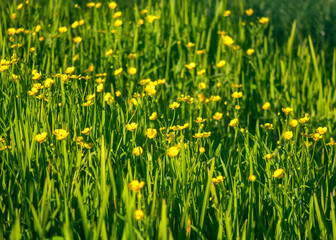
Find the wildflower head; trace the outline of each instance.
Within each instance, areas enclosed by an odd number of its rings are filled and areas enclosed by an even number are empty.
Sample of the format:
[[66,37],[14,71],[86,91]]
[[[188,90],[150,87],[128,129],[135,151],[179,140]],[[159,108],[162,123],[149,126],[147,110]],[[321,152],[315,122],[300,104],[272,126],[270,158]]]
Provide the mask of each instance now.
[[232,127],[236,127],[238,123],[238,119],[237,118],[233,118],[235,119],[232,119],[228,125]]
[[253,14],[253,10],[254,9],[250,8],[245,11],[247,16],[251,16]]
[[128,184],[129,189],[133,191],[137,192],[142,188],[144,187],[145,183],[144,181],[139,182],[138,180],[132,180],[131,183]]
[[43,143],[45,140],[47,136],[47,132],[42,132],[44,133],[38,134],[36,135],[34,139],[36,142]]
[[153,112],[149,118],[151,120],[156,120],[157,118],[157,112]]
[[225,178],[226,177],[221,176],[217,176],[217,177],[212,178],[212,182],[216,184],[217,185],[221,183],[222,183]]
[[144,216],[144,212],[141,210],[136,210],[134,214],[135,219],[137,220],[141,220]]
[[296,127],[298,123],[299,122],[295,119],[293,119],[290,121],[290,125],[293,127]]
[[169,108],[171,108],[173,110],[179,107],[181,105],[179,103],[175,102],[171,103],[173,104],[169,104]]
[[63,140],[68,136],[69,132],[65,131],[67,130],[61,129],[55,129],[53,132],[53,133],[56,137],[57,140]]
[[137,71],[138,70],[134,67],[130,67],[128,70],[128,73],[131,75],[135,75]]
[[83,132],[82,130],[81,133],[85,135],[89,135],[92,129],[92,127],[88,128],[84,128]]
[[224,67],[224,66],[226,62],[225,60],[221,60],[216,64],[217,68],[219,68]]
[[291,139],[293,136],[293,132],[291,131],[286,131],[285,133],[284,131],[283,137],[287,140]]
[[286,108],[282,108],[282,110],[286,115],[292,112],[293,110],[293,108],[287,107]]
[[321,135],[322,135],[327,132],[327,127],[318,127],[316,130],[316,132],[320,134]]
[[146,134],[149,139],[154,139],[157,135],[157,130],[155,129],[149,128],[146,130]]
[[133,153],[137,156],[140,156],[143,152],[143,151],[142,147],[139,146],[133,149]]
[[282,177],[284,173],[284,169],[280,168],[280,169],[275,170],[272,176],[275,178],[279,178],[278,179],[282,178]]
[[262,105],[262,109],[267,110],[269,110],[271,106],[269,102],[266,102],[266,103]]
[[254,175],[250,175],[248,179],[250,180],[248,181],[255,182],[256,180],[256,176]]
[[248,49],[246,52],[247,55],[251,55],[256,51],[253,49]]
[[184,66],[188,67],[187,68],[187,69],[192,70],[196,67],[196,63],[192,62]]
[[170,147],[167,152],[167,154],[171,157],[175,157],[179,154],[180,148],[176,146],[172,146],[174,147]]
[[137,127],[138,124],[133,122],[134,123],[128,124],[126,126],[127,130],[130,131],[134,131]]
[[235,91],[232,95],[232,97],[237,99],[242,97],[243,96],[242,92],[237,92]]
[[259,19],[259,21],[261,24],[265,24],[269,22],[269,18],[265,17],[263,17]]
[[216,120],[220,120],[222,118],[223,114],[223,113],[216,112],[213,116],[213,119]]

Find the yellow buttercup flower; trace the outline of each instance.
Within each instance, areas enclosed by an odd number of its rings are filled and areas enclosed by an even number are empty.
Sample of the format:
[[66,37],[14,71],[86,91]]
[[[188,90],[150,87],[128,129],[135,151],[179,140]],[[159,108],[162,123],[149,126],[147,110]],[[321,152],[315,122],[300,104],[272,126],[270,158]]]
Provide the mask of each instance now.
[[216,112],[213,116],[213,119],[216,120],[220,120],[222,118],[223,114],[223,113]]
[[134,131],[137,127],[138,124],[133,122],[134,123],[128,124],[126,126],[127,130],[130,131]]
[[229,36],[227,35],[223,35],[221,36],[223,41],[225,45],[230,46],[234,43],[233,39]]
[[202,119],[202,117],[197,117],[195,121],[197,123],[202,123],[206,121],[206,119]]
[[171,103],[173,104],[169,104],[169,108],[171,108],[173,110],[179,107],[181,105],[179,103],[175,102]]
[[159,19],[159,17],[151,15],[147,15],[149,16],[146,16],[146,20],[150,23],[153,23],[153,21]]
[[282,177],[284,173],[284,169],[280,169],[282,168],[275,170],[272,176],[275,178],[280,178],[278,179],[282,178]]
[[116,12],[115,12],[113,16],[113,18],[119,18],[122,14],[122,12],[120,11]]
[[55,129],[53,132],[53,133],[56,137],[57,140],[64,140],[69,134],[70,133],[63,129]]
[[115,21],[114,26],[117,27],[121,26],[123,23],[123,21],[119,19]]
[[220,68],[224,66],[226,62],[225,60],[222,60],[220,61],[215,65],[219,68]]
[[275,154],[273,153],[269,154],[266,154],[263,158],[263,159],[268,160],[274,159],[273,158]]
[[137,70],[135,67],[132,67],[128,69],[128,73],[131,75],[132,75],[136,74]]
[[197,56],[198,55],[201,55],[205,53],[205,50],[200,50],[196,51]]
[[327,132],[327,127],[318,127],[316,130],[316,132],[320,134],[321,135],[322,135]]
[[141,210],[136,210],[134,214],[135,219],[137,220],[141,220],[144,216],[144,212]]
[[150,139],[154,139],[157,135],[157,130],[156,129],[148,128],[146,131],[146,136]]
[[199,147],[199,151],[202,155],[205,151],[205,148],[203,147]]
[[262,125],[261,123],[260,127],[264,129],[271,130],[273,129],[273,124],[267,123],[266,123]]
[[227,10],[225,11],[223,16],[226,17],[230,15],[231,13],[231,11],[229,10]]
[[66,74],[72,74],[74,72],[75,68],[76,67],[71,66],[73,67],[68,67],[65,71]]
[[149,118],[151,120],[156,120],[157,118],[157,112],[153,112]]
[[287,140],[291,139],[293,136],[293,132],[291,131],[286,131],[285,133],[284,131],[283,137]]
[[87,7],[90,8],[94,7],[95,5],[95,3],[93,2],[89,2],[88,4],[87,2]]
[[106,93],[104,96],[104,101],[108,103],[108,104],[112,104],[114,100],[114,97],[110,94],[112,93]]
[[8,28],[7,31],[8,35],[12,35],[16,34],[16,29],[14,28]]
[[115,2],[110,2],[108,5],[109,8],[113,10],[114,9],[117,7],[117,3]]
[[42,132],[44,133],[38,134],[36,135],[34,139],[36,142],[43,143],[45,140],[47,136],[47,132]]
[[196,66],[196,63],[192,62],[190,63],[186,65],[185,65],[189,70],[193,70]]
[[79,26],[79,22],[77,21],[75,21],[75,22],[71,24],[71,28],[77,28]]
[[50,78],[48,78],[42,83],[44,83],[44,87],[47,88],[51,87],[53,84],[54,82],[55,81]]
[[247,55],[251,55],[256,51],[253,49],[248,49],[246,52]]
[[191,42],[187,42],[189,43],[185,46],[188,48],[194,47],[195,45],[195,44]]
[[237,118],[233,118],[235,119],[232,119],[228,125],[232,127],[236,127],[238,123],[238,119]]
[[299,119],[299,121],[302,125],[303,124],[309,121],[309,119],[310,119],[308,114],[305,114],[305,117]]
[[112,49],[108,50],[105,54],[105,56],[111,56],[113,54],[113,50]]
[[198,85],[198,88],[201,89],[205,89],[206,88],[206,84],[204,82],[200,82]]
[[139,146],[133,149],[133,153],[137,156],[140,156],[143,152],[143,151],[142,147]]
[[199,76],[203,76],[206,72],[206,69],[203,69],[197,72],[198,77]]
[[290,121],[290,125],[293,127],[296,127],[298,123],[299,122],[295,119],[293,119]]
[[167,154],[171,157],[176,157],[179,153],[180,149],[179,151],[179,147],[173,146],[175,147],[170,147],[167,152]]
[[96,91],[98,92],[102,92],[104,89],[104,84],[102,83],[98,85]]
[[85,135],[89,135],[92,129],[92,127],[88,128],[84,128],[83,132],[82,130],[81,133]]
[[282,108],[282,110],[286,115],[292,112],[293,110],[293,108],[287,107],[286,108]]
[[259,18],[259,22],[263,24],[265,24],[269,22],[269,18],[263,17],[260,19]]
[[144,187],[145,183],[144,181],[139,182],[138,180],[132,180],[131,183],[128,184],[129,189],[131,189],[133,191],[137,192],[142,188]]
[[35,32],[39,32],[41,30],[41,26],[39,25],[38,24],[35,28]]
[[253,13],[253,9],[250,8],[246,10],[246,14],[247,16],[251,16]]
[[218,177],[212,178],[212,182],[216,184],[217,185],[221,183],[222,183],[225,178],[226,177],[220,176],[216,176]]
[[255,182],[256,180],[256,176],[254,175],[250,175],[248,179],[250,180],[248,181]]
[[315,135],[314,133],[312,137],[314,141],[318,141],[323,137],[318,133],[315,133]]
[[263,104],[262,109],[267,110],[269,110],[271,106],[269,102],[265,102],[267,103]]
[[147,95],[152,96],[154,96],[155,95],[157,91],[156,92],[155,84],[152,82],[150,82],[147,86],[146,84],[145,91],[147,94]]
[[61,34],[67,32],[67,27],[63,26],[65,27],[59,27],[58,30]]
[[40,80],[42,76],[42,74],[40,73],[35,73],[32,77],[33,80]]
[[206,138],[211,136],[211,132],[205,132],[201,133],[194,133],[196,134],[192,136],[195,138]]
[[115,94],[117,97],[121,96],[121,92],[120,91],[116,91]]
[[242,97],[243,95],[243,93],[241,92],[235,92],[231,95],[232,97],[237,99]]
[[88,101],[92,101],[95,97],[95,94],[89,94],[89,96],[88,94],[86,98],[84,98]]
[[147,9],[143,9],[141,12],[142,15],[144,15],[148,13],[148,10]]
[[17,6],[17,10],[21,10],[23,7],[23,3],[21,3]]
[[116,76],[119,75],[117,76],[121,75],[122,71],[123,73],[123,68],[120,68],[114,71],[114,75]]
[[82,40],[82,38],[78,36],[76,37],[74,37],[73,40],[75,43],[80,43]]

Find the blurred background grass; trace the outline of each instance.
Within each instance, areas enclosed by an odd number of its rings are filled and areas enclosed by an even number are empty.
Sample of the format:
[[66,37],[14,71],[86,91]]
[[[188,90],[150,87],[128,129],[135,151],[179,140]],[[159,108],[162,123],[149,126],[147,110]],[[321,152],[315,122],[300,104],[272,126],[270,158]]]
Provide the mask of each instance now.
[[[266,16],[270,18],[272,24],[274,25],[273,34],[279,45],[284,44],[289,37],[293,21],[296,20],[296,43],[303,41],[309,34],[312,38],[315,47],[327,49],[329,48],[333,49],[336,44],[336,20],[336,0],[282,0],[278,1],[270,0],[245,0],[241,1],[235,0],[195,0],[195,1],[204,3],[208,10],[213,11],[212,7],[215,2],[223,1],[227,3],[227,9],[233,11],[241,11],[242,8],[253,8],[256,16]],[[132,7],[134,3],[150,2],[155,2],[155,0],[115,0],[121,7]],[[65,0],[73,2],[73,6],[75,3],[83,5],[92,0]],[[42,5],[50,2],[51,0],[30,0]],[[2,7],[7,3],[14,1],[12,0],[2,0]],[[331,55],[326,58],[332,57],[332,51],[326,53]],[[110,0],[103,0],[99,2],[110,2]],[[52,0],[54,1],[64,1],[62,0]],[[18,3],[23,1],[17,1]]]

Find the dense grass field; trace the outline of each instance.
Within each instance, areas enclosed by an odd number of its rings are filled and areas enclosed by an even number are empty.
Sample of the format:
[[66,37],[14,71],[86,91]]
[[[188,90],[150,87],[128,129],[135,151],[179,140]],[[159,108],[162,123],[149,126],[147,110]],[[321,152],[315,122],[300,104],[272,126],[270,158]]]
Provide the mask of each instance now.
[[[334,146],[336,115],[336,51],[332,49],[317,49],[311,36],[297,39],[295,20],[284,44],[279,44],[272,28],[277,20],[269,16],[260,16],[244,1],[238,0],[231,4],[221,1],[167,0],[144,1],[122,6],[117,2],[93,2],[62,0],[45,1],[30,0],[26,1],[6,1],[0,4],[0,233],[0,239],[292,239],[336,239],[336,158]],[[326,60],[326,54],[333,56],[331,61]]]

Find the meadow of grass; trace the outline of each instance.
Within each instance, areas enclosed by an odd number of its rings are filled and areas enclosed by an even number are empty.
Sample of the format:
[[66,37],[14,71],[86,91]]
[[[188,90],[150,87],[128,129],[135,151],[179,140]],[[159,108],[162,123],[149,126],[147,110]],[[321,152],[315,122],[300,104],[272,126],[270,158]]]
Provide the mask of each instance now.
[[[164,0],[138,2],[129,7],[121,7],[118,2],[92,2],[61,0],[43,2],[30,0],[26,1],[4,1],[0,7],[0,233],[0,239],[288,239],[336,239],[336,216],[335,209],[336,185],[334,140],[336,91],[336,53],[334,49],[317,50],[309,36],[295,44],[296,22],[292,24],[288,39],[285,44],[279,46],[273,34],[272,16],[259,16],[243,1],[236,1],[233,9],[224,1]],[[325,53],[334,55],[332,62],[326,62]]]

